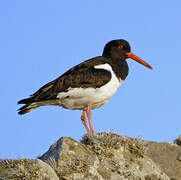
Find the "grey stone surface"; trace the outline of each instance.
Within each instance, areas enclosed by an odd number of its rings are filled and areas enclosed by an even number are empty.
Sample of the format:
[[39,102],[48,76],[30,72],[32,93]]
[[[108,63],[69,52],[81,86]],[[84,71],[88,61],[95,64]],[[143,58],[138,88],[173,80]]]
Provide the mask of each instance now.
[[6,159],[4,160],[0,160],[0,180],[11,180],[9,179],[16,180],[44,180],[42,179],[49,180],[59,180],[59,179],[54,170],[46,163],[38,159],[35,160],[27,159],[14,160],[10,159]]
[[58,180],[56,179],[65,180],[170,180],[181,180],[181,162],[179,158],[181,147],[177,145],[166,143],[158,143],[141,140],[137,138],[131,138],[124,136],[120,136],[114,133],[98,133],[93,135],[85,135],[80,142],[78,142],[71,138],[67,137],[63,137],[51,146],[49,150],[36,160],[26,159],[14,160],[8,159],[0,160],[0,179],[11,179],[16,180],[23,179],[30,180],[28,179]]
[[124,136],[120,136],[116,134],[112,133],[101,133],[93,135],[85,135],[80,143],[70,138],[63,137],[50,147],[49,151],[39,158],[49,164],[56,172],[59,178],[77,180],[85,179],[86,180],[114,180],[118,179],[125,180],[138,180],[142,180],[147,179],[152,180],[166,180],[170,178],[167,175],[161,171],[159,167],[146,155],[146,149],[144,145],[144,142],[138,139],[132,139]]
[[181,146],[175,144],[165,143],[148,142],[148,148],[147,153],[149,158],[153,160],[154,162],[160,166],[161,170],[167,174],[172,180],[181,180]]

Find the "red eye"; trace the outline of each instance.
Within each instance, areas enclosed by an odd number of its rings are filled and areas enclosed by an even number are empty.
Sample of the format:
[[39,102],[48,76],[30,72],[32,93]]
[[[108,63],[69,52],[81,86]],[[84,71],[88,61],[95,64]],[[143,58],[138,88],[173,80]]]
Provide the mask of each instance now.
[[118,47],[119,49],[123,49],[124,48],[123,45],[119,45]]

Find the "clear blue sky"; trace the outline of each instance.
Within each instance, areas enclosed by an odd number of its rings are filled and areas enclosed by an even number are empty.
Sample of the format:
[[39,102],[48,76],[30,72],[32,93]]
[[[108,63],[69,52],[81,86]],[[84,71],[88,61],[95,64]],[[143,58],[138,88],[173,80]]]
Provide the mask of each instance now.
[[103,48],[106,42],[115,39],[125,39],[129,41],[134,53],[148,62],[155,68],[152,71],[137,63],[131,60],[128,60],[130,71],[128,76],[117,92],[107,104],[99,109],[93,111],[93,121],[96,132],[106,132],[111,131],[133,137],[140,137],[147,140],[172,142],[181,132],[181,59],[180,55],[181,39],[181,25],[180,21],[181,13],[180,9],[181,5],[181,1],[177,0],[173,1],[167,1],[163,0],[157,1],[147,1],[143,0],[133,1],[124,1],[116,0],[112,1],[98,0],[85,1],[81,0],[71,1],[64,1],[56,0],[52,1],[42,0],[37,1],[33,0],[29,1],[18,0],[12,1],[7,0],[0,2],[0,74],[1,117],[0,124],[0,158],[16,158],[20,157],[35,158],[48,150],[50,145],[63,136],[69,136],[77,140],[81,139],[85,131],[80,119],[81,111],[76,111],[66,110],[60,107],[41,107],[25,115],[21,116],[17,115],[17,110],[20,106],[17,105],[17,101],[27,97],[46,83],[56,78],[73,66],[85,60],[102,54]]

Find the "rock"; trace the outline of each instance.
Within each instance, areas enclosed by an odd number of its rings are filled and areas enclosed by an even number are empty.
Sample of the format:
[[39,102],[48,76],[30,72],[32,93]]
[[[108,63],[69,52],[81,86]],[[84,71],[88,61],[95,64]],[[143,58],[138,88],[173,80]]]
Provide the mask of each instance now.
[[88,166],[89,167],[93,167],[95,162],[97,161],[97,158],[95,154],[88,148],[83,144],[80,143],[76,141],[71,138],[65,137],[63,137],[60,139],[54,144],[50,147],[49,151],[39,158],[40,159],[49,164],[56,172],[60,179],[62,178],[67,179],[72,179],[70,178],[76,179],[80,179],[80,178],[84,179],[84,175],[87,171]]
[[3,180],[3,179],[8,180],[12,179],[15,180],[37,180],[48,179],[55,180],[59,180],[58,176],[56,174],[52,168],[49,165],[42,161],[38,159],[34,160],[28,159],[23,159],[17,160],[8,159],[4,160],[0,160],[0,179]]
[[141,140],[137,138],[131,138],[124,136],[120,136],[114,133],[98,133],[91,135],[85,135],[80,142],[78,142],[71,138],[67,137],[63,137],[51,146],[49,150],[36,160],[27,159],[13,160],[8,159],[6,160],[0,160],[0,179],[24,179],[28,180],[30,179],[73,180],[167,180],[171,179],[177,180],[181,180],[181,163],[179,154],[181,150],[181,147],[173,144],[165,143],[158,143]]
[[148,148],[147,152],[148,156],[149,157],[158,165],[160,166],[161,170],[167,174],[172,180],[181,180],[181,147],[174,144],[164,143],[148,142]]
[[53,168],[60,179],[87,180],[93,180],[91,179],[100,180],[124,180],[129,179],[142,180],[147,179],[152,180],[166,180],[170,178],[167,175],[161,171],[159,167],[146,155],[146,149],[142,140],[137,139],[132,139],[124,136],[120,136],[116,134],[112,133],[101,133],[93,135],[85,135],[80,143],[70,138],[63,137],[50,147],[49,151],[39,158],[49,164]]

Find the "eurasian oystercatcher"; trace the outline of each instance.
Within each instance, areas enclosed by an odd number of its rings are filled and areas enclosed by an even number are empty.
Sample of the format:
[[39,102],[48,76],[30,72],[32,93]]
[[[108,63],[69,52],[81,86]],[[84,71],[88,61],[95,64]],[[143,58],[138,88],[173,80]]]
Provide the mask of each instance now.
[[[93,126],[91,116],[91,109],[95,109],[100,107],[107,103],[109,100],[117,90],[118,88],[127,77],[129,68],[126,59],[130,58],[140,63],[148,68],[153,69],[150,65],[132,53],[129,43],[126,40],[121,39],[117,40],[113,40],[107,43],[104,48],[102,56],[98,56],[91,59],[85,61],[75,66],[56,79],[48,83],[42,87],[28,98],[20,100],[17,104],[26,104],[20,108],[18,114],[22,115],[29,112],[34,109],[40,106],[52,105],[56,105],[61,106],[68,109],[77,110],[82,110],[81,120],[86,129],[88,133],[95,133]],[[89,127],[86,118],[86,113],[89,121]]]

